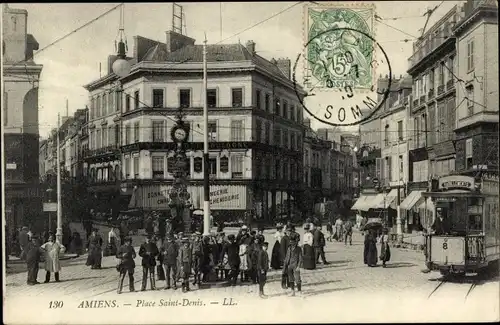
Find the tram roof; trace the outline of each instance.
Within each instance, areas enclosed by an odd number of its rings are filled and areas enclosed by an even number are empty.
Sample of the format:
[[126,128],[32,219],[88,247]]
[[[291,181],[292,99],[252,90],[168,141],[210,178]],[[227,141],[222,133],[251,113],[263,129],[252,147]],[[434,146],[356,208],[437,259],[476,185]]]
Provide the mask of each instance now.
[[449,198],[453,197],[462,198],[478,198],[490,196],[496,196],[493,194],[489,194],[485,193],[468,191],[464,190],[447,190],[449,191],[437,192],[422,192],[422,196],[427,197],[438,197]]

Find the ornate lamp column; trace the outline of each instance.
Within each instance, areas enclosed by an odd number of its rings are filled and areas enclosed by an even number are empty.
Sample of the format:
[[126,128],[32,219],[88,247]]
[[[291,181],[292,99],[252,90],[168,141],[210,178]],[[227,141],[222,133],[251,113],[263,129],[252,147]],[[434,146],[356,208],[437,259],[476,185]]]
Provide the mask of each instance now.
[[190,207],[191,209],[190,195],[187,190],[189,171],[189,165],[185,145],[188,139],[190,130],[188,125],[183,121],[184,114],[180,108],[176,118],[176,124],[172,129],[170,134],[173,142],[177,144],[174,157],[174,164],[173,168],[174,182],[173,186],[169,194],[170,201],[169,206],[170,206],[173,218],[179,222],[174,222],[174,224],[178,225],[180,221],[183,225],[183,233],[191,233],[191,222]]

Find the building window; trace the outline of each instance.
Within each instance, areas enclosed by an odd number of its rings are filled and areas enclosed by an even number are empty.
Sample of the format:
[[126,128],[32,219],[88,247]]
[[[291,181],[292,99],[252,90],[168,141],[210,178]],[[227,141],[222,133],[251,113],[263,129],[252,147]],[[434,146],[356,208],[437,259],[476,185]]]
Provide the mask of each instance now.
[[279,98],[276,98],[275,101],[275,115],[279,116],[281,112],[281,103]]
[[255,138],[256,142],[259,142],[259,144],[262,140],[262,121],[258,119],[256,121],[256,126],[255,130],[256,134]]
[[466,139],[465,153],[466,157],[466,169],[471,169],[473,166],[473,157],[472,159],[473,151],[473,145],[472,138],[468,138],[470,139]]
[[153,107],[156,108],[162,108],[164,105],[164,90],[162,89],[153,89],[152,93],[153,101]]
[[108,146],[108,135],[107,131],[108,131],[107,127],[103,127],[102,132],[102,146],[104,147]]
[[207,92],[207,104],[209,108],[213,108],[217,107],[217,90],[215,89],[208,89]]
[[264,140],[266,144],[270,144],[270,124],[269,122],[265,122],[264,139]]
[[295,132],[291,132],[290,135],[290,140],[291,148],[292,150],[296,150],[296,141]]
[[213,177],[215,177],[217,174],[217,158],[213,157],[210,157],[209,160],[209,175]]
[[474,87],[471,85],[470,85],[466,88],[467,98],[467,116],[470,116],[474,114]]
[[295,106],[291,105],[290,106],[290,118],[291,120],[296,121],[295,110]]
[[126,94],[126,98],[125,109],[126,112],[130,111],[131,107],[131,98],[130,94]]
[[281,130],[278,126],[275,126],[274,133],[274,137],[273,141],[275,145],[281,146],[282,145],[282,141]]
[[438,85],[440,86],[444,85],[444,62],[441,62],[439,66],[439,72],[438,81]]
[[102,97],[102,115],[104,116],[108,114],[107,108],[108,106],[108,102],[107,95],[105,92]]
[[108,113],[111,113],[115,111],[114,108],[115,91],[113,89],[108,95]]
[[101,108],[101,98],[102,97],[98,96],[96,98],[96,118],[100,117],[101,115],[102,117]]
[[237,155],[233,155],[235,156],[231,156],[231,166],[232,178],[242,178],[243,176],[243,156]]
[[403,178],[404,180],[404,162],[403,157],[401,154],[399,157],[399,177],[398,181],[402,180]]
[[241,88],[233,88],[232,91],[232,107],[242,107],[243,101],[243,89]]
[[114,133],[114,126],[109,126],[108,131],[108,146],[115,145],[116,143],[115,139],[114,138],[115,134]]
[[191,90],[189,89],[180,89],[179,92],[179,97],[180,107],[183,108],[187,108],[191,106]]
[[120,144],[120,127],[119,125],[115,125],[114,127],[115,137],[115,142],[116,144]]
[[118,90],[115,92],[116,100],[116,111],[121,111],[122,107],[122,92]]
[[257,109],[261,109],[262,108],[261,101],[261,92],[260,90],[256,90],[256,99],[255,97],[256,104],[255,102],[256,106]]
[[209,121],[208,124],[208,134],[209,140],[213,141],[217,141],[217,122],[215,121]]
[[134,142],[139,142],[140,127],[140,123],[139,122],[135,122],[134,125]]
[[470,71],[474,69],[474,39],[472,39],[468,41],[467,46],[467,70]]
[[101,148],[102,146],[102,142],[101,129],[96,129],[96,148]]
[[139,91],[135,91],[134,94],[134,108],[137,109],[139,108],[140,104],[140,93]]
[[129,157],[125,157],[125,170],[124,168],[125,179],[130,179],[131,163],[131,161]]
[[231,141],[244,141],[244,136],[243,121],[241,120],[232,120],[231,123]]
[[197,157],[193,159],[194,163],[194,172],[197,173],[202,173],[203,169],[203,159],[201,157]]
[[290,116],[288,110],[288,105],[287,101],[283,101],[283,107],[282,116],[286,118],[289,118]]
[[220,165],[220,172],[223,173],[228,173],[229,171],[229,161],[228,157],[224,156],[222,157],[221,157],[219,161]]
[[386,125],[384,131],[384,143],[386,146],[389,145],[389,125]]
[[153,121],[153,142],[163,142],[164,140],[164,122],[162,121]]
[[268,94],[266,94],[265,97],[265,111],[270,112],[271,108],[271,96]]
[[431,69],[429,75],[429,90],[433,90],[434,89],[435,81],[435,70],[433,69]]
[[133,160],[134,179],[138,179],[139,177],[139,157],[134,157]]
[[289,139],[288,134],[289,136],[288,130],[285,129],[283,132],[283,146],[288,149],[289,147]]
[[153,179],[163,179],[164,177],[164,157],[152,157],[152,173]]
[[403,132],[404,134],[403,125],[403,121],[398,121],[397,125],[398,129],[398,137],[399,141],[403,141],[404,139],[404,137]]

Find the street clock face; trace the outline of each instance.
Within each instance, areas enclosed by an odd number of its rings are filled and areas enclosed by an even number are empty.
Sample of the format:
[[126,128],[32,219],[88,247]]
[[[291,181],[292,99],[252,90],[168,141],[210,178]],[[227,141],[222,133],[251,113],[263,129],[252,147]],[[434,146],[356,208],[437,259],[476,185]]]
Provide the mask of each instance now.
[[186,141],[187,135],[187,131],[184,127],[180,126],[175,126],[177,127],[174,127],[171,134],[173,138],[174,141],[178,142],[182,142]]

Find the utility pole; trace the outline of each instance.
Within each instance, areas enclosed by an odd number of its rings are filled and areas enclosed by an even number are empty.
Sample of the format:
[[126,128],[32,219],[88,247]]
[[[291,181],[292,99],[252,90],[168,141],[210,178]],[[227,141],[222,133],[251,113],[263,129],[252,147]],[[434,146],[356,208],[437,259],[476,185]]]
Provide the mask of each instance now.
[[[401,162],[403,161],[399,161],[400,157],[400,148],[401,142],[399,138],[398,140],[398,164],[399,162],[398,171],[398,175],[397,196],[397,216],[396,221],[397,241],[400,245],[401,244],[403,240],[402,226],[401,213],[400,202],[401,204],[401,193],[400,195],[401,187]],[[404,175],[404,170],[403,173]]]
[[204,181],[204,203],[203,207],[204,211],[203,234],[208,236],[210,233],[210,191],[209,184],[210,170],[209,161],[208,122],[208,114],[207,91],[207,40],[205,35],[203,47],[203,88],[202,92],[204,123]]
[[62,244],[62,213],[61,190],[61,183],[60,148],[60,115],[58,112],[57,138],[57,144],[56,159],[57,167],[56,165],[57,177],[57,222],[56,239],[58,243]]

